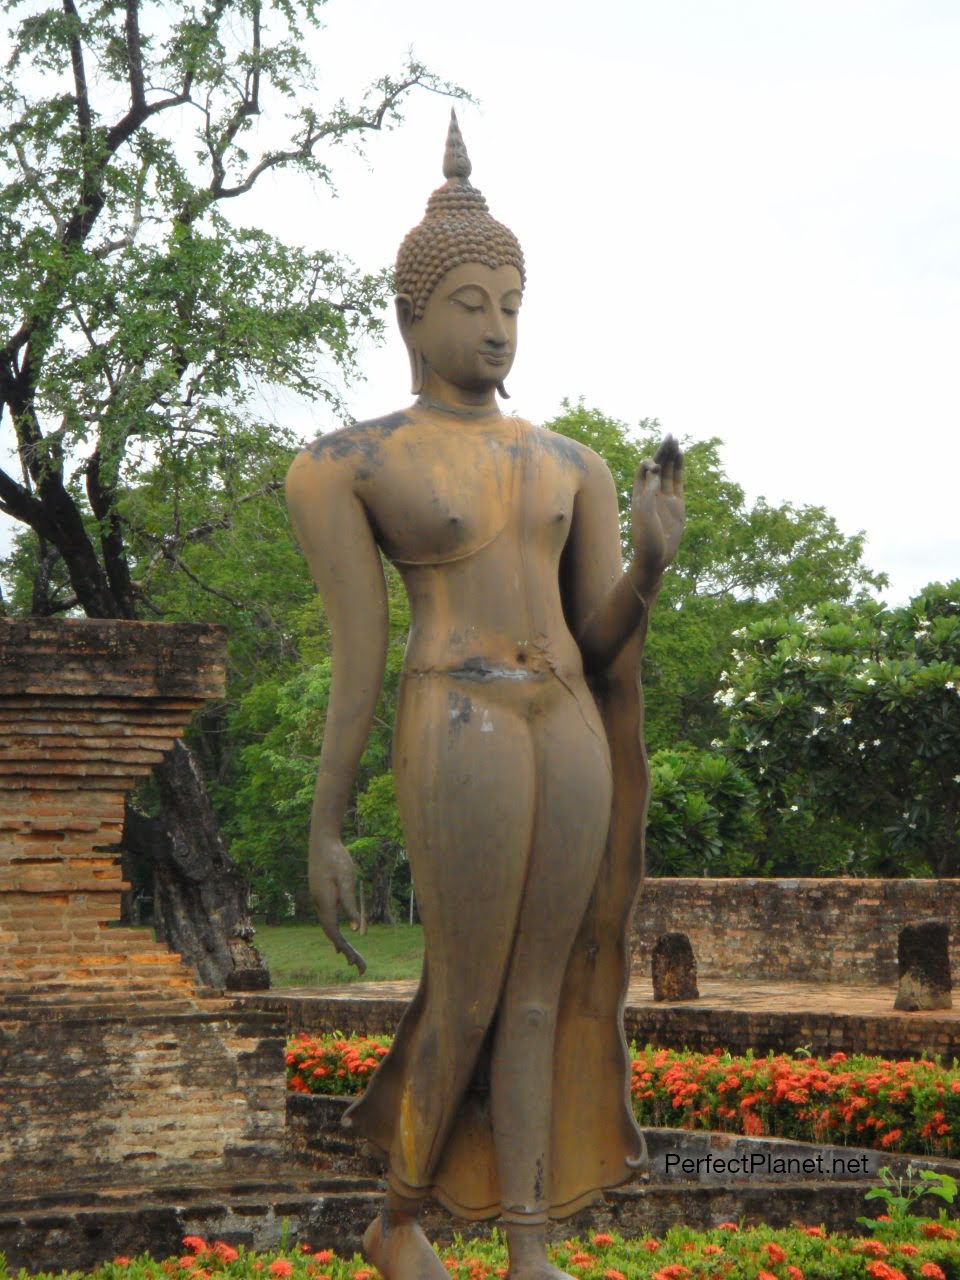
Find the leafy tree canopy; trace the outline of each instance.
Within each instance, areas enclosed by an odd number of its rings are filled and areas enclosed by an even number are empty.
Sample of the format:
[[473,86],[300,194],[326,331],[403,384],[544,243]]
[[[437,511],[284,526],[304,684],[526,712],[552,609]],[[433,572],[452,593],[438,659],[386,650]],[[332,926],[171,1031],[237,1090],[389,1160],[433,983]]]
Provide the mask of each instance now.
[[[868,569],[863,562],[864,534],[844,535],[823,507],[747,502],[744,490],[726,475],[720,453],[721,441],[715,438],[702,441],[683,440],[687,522],[678,558],[666,576],[647,643],[644,668],[648,741],[653,749],[674,747],[683,741],[704,746],[723,729],[712,695],[731,651],[733,631],[759,615],[799,609],[825,600],[850,601],[885,583],[885,577]],[[626,545],[627,521],[634,474],[642,458],[652,456],[664,433],[657,419],[642,419],[636,430],[580,403],[563,402],[563,412],[545,426],[593,447],[608,462],[617,485]]]
[[[13,0],[6,7],[18,15],[11,61],[0,74],[0,420],[14,429],[13,465],[0,469],[0,510],[34,531],[14,568],[33,570],[30,611],[46,614],[77,606],[91,616],[136,616],[149,602],[156,557],[182,569],[184,546],[231,522],[237,502],[252,489],[277,486],[291,442],[264,411],[260,391],[265,384],[336,401],[332,373],[350,377],[359,335],[378,331],[387,275],[363,275],[327,247],[308,251],[236,222],[228,212],[265,174],[289,168],[332,186],[331,149],[397,122],[405,95],[416,86],[459,94],[416,62],[376,82],[358,102],[321,107],[313,88],[320,78],[304,52],[303,30],[318,27],[323,0],[218,0],[162,6],[137,0],[67,1],[47,6]],[[279,142],[262,150],[253,125],[267,112]],[[134,490],[144,470],[150,473],[150,502]]]
[[810,816],[824,829],[838,823],[848,836],[848,869],[885,874],[960,875],[960,581],[929,586],[904,608],[889,609],[874,600],[852,605],[827,604],[798,615],[757,619],[742,632],[717,698],[730,715],[729,747],[734,759],[758,786],[773,829]]

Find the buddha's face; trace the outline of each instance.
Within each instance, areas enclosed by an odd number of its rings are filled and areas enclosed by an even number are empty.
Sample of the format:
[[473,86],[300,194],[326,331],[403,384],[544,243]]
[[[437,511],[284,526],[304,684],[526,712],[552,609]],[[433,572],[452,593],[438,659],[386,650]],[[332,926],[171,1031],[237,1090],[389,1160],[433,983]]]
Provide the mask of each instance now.
[[490,396],[510,372],[516,352],[518,315],[523,287],[518,269],[509,265],[493,269],[478,263],[466,263],[446,273],[430,295],[422,318],[411,322],[399,299],[398,306],[404,339],[422,359],[424,391],[442,396],[453,391],[465,392],[471,398]]

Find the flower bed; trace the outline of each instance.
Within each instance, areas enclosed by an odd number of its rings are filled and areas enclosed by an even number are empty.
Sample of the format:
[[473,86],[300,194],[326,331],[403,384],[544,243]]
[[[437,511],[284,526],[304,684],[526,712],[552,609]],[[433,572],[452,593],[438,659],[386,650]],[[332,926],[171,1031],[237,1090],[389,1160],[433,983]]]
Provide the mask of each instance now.
[[[960,1151],[960,1067],[923,1059],[902,1061],[838,1054],[826,1059],[780,1055],[734,1057],[728,1053],[697,1054],[647,1047],[633,1055],[631,1087],[635,1114],[641,1125],[727,1131],[762,1136],[873,1147],[894,1152],[926,1153],[949,1157]],[[299,1093],[359,1094],[389,1047],[389,1037],[312,1036],[303,1032],[288,1043],[286,1054],[288,1087]]]
[[[587,1240],[568,1240],[550,1249],[554,1264],[580,1280],[746,1280],[960,1280],[960,1250],[956,1230],[937,1221],[908,1218],[894,1235],[894,1223],[888,1223],[885,1238],[833,1235],[816,1226],[777,1230],[761,1227],[740,1230],[733,1222],[702,1233],[675,1227],[661,1239],[625,1239],[613,1234],[597,1234]],[[356,1256],[349,1260],[306,1244],[262,1255],[188,1235],[183,1256],[164,1260],[118,1258],[89,1274],[92,1280],[273,1280],[375,1280],[379,1273]],[[453,1280],[488,1280],[506,1275],[506,1254],[502,1238],[495,1230],[489,1237],[457,1242],[438,1251]],[[84,1274],[63,1272],[61,1280]],[[0,1278],[7,1275],[0,1257]]]

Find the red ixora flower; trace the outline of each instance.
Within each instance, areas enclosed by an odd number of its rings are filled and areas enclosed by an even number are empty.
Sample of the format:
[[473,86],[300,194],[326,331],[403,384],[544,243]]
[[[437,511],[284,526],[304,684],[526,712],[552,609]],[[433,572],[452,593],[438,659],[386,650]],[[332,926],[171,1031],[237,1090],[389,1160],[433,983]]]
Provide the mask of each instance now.
[[269,1265],[268,1270],[269,1274],[276,1277],[288,1277],[292,1274],[294,1269],[292,1263],[285,1259],[277,1259]]
[[197,1254],[208,1251],[208,1247],[203,1238],[193,1235],[188,1235],[183,1238],[182,1243],[187,1250],[194,1254]]
[[868,1275],[875,1280],[908,1280],[902,1271],[880,1260],[867,1264],[866,1270]]
[[929,1280],[947,1280],[945,1273],[939,1265],[929,1261],[922,1264],[920,1268],[920,1272],[921,1276],[929,1278]]
[[592,1244],[599,1247],[602,1246],[607,1246],[613,1244],[613,1237],[606,1233],[597,1233],[592,1238]]
[[780,1263],[786,1261],[787,1254],[783,1248],[778,1244],[774,1242],[767,1242],[765,1246],[765,1250],[771,1263]]

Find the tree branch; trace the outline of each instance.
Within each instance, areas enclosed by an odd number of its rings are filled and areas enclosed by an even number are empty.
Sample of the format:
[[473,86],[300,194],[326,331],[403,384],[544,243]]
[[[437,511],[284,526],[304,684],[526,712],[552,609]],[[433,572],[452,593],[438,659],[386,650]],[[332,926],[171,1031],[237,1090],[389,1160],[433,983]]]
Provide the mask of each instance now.
[[134,106],[142,108],[146,105],[139,19],[140,0],[127,0],[126,7],[125,32],[129,82],[131,94],[131,101]]
[[243,181],[236,186],[228,188],[211,184],[210,190],[215,199],[234,198],[251,190],[263,173],[282,164],[310,158],[317,144],[330,137],[338,137],[346,134],[381,130],[387,113],[407,91],[423,82],[423,71],[419,69],[404,80],[400,82],[383,98],[374,112],[366,116],[357,114],[350,116],[336,118],[318,127],[308,123],[302,142],[298,148],[265,154]]
[[40,533],[47,529],[46,517],[42,503],[31,494],[27,488],[15,480],[4,470],[0,469],[0,512],[30,526]]
[[[80,17],[73,0],[62,0],[64,12],[74,20],[74,29],[70,37],[70,50],[76,97],[76,104],[78,123],[83,151],[83,170],[86,178],[90,158],[90,149],[92,138],[92,126],[88,87],[86,78],[80,34],[82,26]],[[83,186],[87,185],[85,180]]]
[[186,566],[180,557],[167,548],[164,553],[164,557],[168,559],[203,591],[223,600],[239,611],[243,609],[244,605],[224,592],[204,582]]

